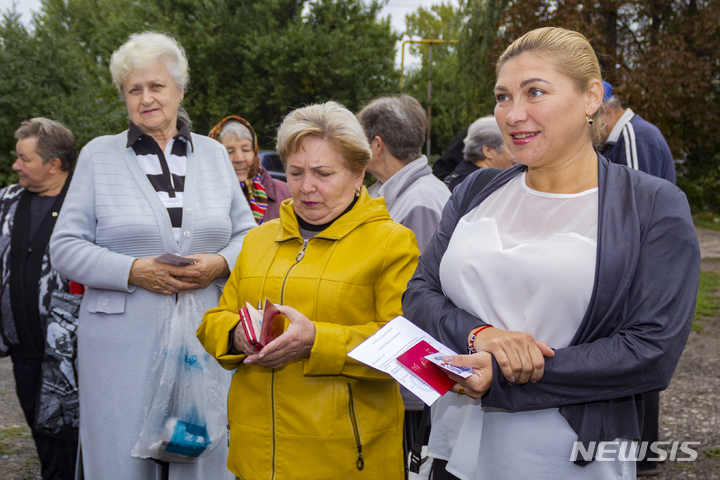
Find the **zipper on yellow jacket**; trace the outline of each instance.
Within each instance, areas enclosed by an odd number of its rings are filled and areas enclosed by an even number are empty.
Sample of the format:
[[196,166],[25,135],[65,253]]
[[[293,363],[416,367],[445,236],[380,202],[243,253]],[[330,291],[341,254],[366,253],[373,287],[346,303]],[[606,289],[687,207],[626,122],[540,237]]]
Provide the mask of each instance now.
[[364,466],[364,460],[362,456],[362,443],[359,430],[359,424],[357,416],[351,384],[347,382],[348,396],[348,405],[349,415],[355,439],[358,457],[356,462],[356,466],[359,471],[363,470]]
[[[271,398],[272,420],[272,472],[271,479],[275,479],[276,463],[276,422],[274,389],[275,387],[275,369],[273,369],[271,375]],[[296,262],[290,266],[283,279],[281,287],[280,304],[284,306],[284,293],[286,282],[292,269],[304,258],[309,241],[308,239],[303,239],[303,246],[296,256]]]

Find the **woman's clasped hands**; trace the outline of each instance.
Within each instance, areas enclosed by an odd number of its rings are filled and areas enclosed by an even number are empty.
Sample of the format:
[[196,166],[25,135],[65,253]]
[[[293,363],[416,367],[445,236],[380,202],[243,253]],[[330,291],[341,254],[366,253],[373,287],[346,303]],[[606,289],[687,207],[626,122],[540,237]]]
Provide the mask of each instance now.
[[201,254],[188,256],[196,260],[195,264],[182,267],[174,266],[154,261],[154,257],[149,257],[137,259],[132,264],[128,281],[132,285],[136,285],[155,293],[166,295],[174,294],[184,291],[206,288],[213,280],[229,274],[229,269],[226,261],[221,255]]
[[459,367],[469,367],[473,369],[473,374],[466,379],[453,375],[449,376],[459,383],[453,387],[452,391],[459,394],[465,394],[473,398],[480,398],[489,390],[492,380],[492,358],[494,357],[509,384],[523,384],[529,382],[535,383],[541,379],[544,372],[545,358],[550,358],[554,356],[554,351],[544,342],[536,341],[531,334],[520,332],[514,332],[493,328],[487,328],[478,333],[474,341],[474,346],[478,353],[467,355],[460,355],[442,358],[446,362]]

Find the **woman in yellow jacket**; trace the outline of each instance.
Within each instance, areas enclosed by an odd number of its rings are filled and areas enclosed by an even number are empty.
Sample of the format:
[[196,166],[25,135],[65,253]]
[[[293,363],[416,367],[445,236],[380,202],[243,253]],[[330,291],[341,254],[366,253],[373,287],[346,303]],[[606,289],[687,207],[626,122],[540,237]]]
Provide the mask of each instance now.
[[[284,201],[278,218],[250,231],[217,308],[207,311],[197,334],[207,351],[227,369],[237,368],[229,394],[230,451],[227,468],[244,480],[267,479],[371,479],[398,480],[403,478],[402,432],[403,406],[397,385],[391,378],[346,356],[348,352],[401,312],[401,296],[417,264],[418,250],[413,232],[391,220],[383,199],[371,199],[361,182],[371,155],[363,130],[351,112],[334,102],[297,109],[286,117],[278,132],[278,151],[285,165],[293,201]],[[247,302],[254,306],[266,298],[277,304],[289,321],[285,333],[258,351],[246,341],[237,310]]]

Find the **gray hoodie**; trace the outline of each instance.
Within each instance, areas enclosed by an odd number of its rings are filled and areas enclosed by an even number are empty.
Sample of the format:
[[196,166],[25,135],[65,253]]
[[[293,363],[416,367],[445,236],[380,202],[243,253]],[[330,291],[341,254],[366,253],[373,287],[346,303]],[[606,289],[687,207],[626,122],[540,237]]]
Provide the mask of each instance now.
[[442,210],[450,195],[449,191],[443,183],[433,175],[427,159],[424,155],[404,166],[404,167],[383,184],[378,181],[368,189],[370,196],[376,198],[381,196],[385,198],[386,206],[392,219],[410,229],[415,233],[419,249],[422,253],[431,240],[440,221]]

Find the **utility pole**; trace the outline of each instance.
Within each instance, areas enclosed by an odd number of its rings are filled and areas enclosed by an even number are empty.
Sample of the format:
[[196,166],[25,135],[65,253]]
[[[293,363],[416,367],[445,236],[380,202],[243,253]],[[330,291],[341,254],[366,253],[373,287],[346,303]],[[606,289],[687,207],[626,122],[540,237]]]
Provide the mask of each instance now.
[[419,40],[407,40],[402,42],[401,61],[401,71],[400,88],[402,89],[404,82],[404,59],[405,45],[409,43],[413,44],[428,44],[429,50],[428,61],[428,93],[427,116],[427,131],[426,156],[430,160],[431,140],[432,106],[432,48],[433,44],[440,44],[447,43],[456,44],[458,40],[425,39],[421,39]]

